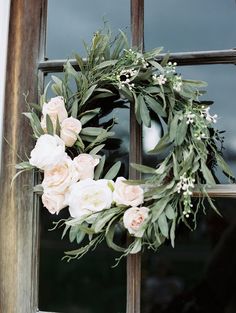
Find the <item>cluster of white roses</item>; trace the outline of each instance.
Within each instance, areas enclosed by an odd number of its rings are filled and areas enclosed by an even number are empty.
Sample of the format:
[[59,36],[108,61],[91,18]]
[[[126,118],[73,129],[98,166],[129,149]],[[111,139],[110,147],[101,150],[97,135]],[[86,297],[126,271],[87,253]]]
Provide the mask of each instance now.
[[115,206],[124,206],[125,212],[123,218],[124,226],[128,229],[129,233],[137,237],[142,237],[145,230],[144,227],[148,218],[148,213],[149,209],[145,207],[139,207],[144,201],[143,189],[139,186],[132,186],[125,183],[126,178],[118,177],[115,182],[105,179],[94,180],[94,170],[100,160],[100,156],[81,153],[72,160],[65,150],[67,146],[71,147],[77,139],[77,135],[81,130],[81,124],[79,120],[69,117],[62,97],[56,97],[43,105],[43,115],[41,123],[46,133],[45,118],[48,113],[54,127],[58,120],[61,126],[60,137],[56,135],[43,134],[39,137],[33,150],[31,151],[30,164],[44,171],[44,178],[42,182],[43,191],[42,200],[44,206],[53,214],[58,214],[60,210],[68,206],[71,217],[92,224],[98,216],[99,212]]

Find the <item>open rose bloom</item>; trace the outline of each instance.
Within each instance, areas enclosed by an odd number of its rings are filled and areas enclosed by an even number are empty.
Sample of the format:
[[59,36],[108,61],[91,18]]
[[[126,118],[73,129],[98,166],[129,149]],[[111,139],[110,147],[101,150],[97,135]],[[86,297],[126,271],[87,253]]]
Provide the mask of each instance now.
[[144,233],[145,229],[145,223],[147,222],[149,209],[146,207],[132,207],[125,211],[123,218],[124,225],[125,227],[131,235],[133,235],[136,237],[142,237]]

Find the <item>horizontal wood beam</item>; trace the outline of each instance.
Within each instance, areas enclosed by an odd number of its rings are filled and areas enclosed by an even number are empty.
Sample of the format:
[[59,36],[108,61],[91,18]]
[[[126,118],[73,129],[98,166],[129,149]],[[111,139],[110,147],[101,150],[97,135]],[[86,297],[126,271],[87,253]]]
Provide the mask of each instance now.
[[[232,49],[224,50],[200,51],[194,52],[189,52],[169,53],[170,61],[179,63],[177,65],[195,65],[218,64],[236,64],[236,48]],[[63,65],[66,63],[67,59],[61,59],[59,60],[48,60],[39,62],[38,69],[45,73],[56,72],[63,72]],[[76,70],[79,70],[79,67],[75,59],[69,59],[70,63],[74,66]],[[161,54],[155,58],[157,61],[161,61],[166,54]],[[86,62],[86,59],[83,60]]]
[[[209,196],[215,198],[220,198],[224,197],[231,198],[236,198],[236,184],[218,184],[213,187],[206,188],[206,190]],[[193,196],[195,197],[199,197],[203,196],[203,195],[199,189],[195,188],[193,192]]]

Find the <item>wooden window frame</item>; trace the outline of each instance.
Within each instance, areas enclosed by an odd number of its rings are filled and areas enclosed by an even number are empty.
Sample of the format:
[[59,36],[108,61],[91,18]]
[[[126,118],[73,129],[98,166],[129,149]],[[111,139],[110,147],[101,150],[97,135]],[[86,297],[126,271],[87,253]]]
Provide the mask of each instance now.
[[[1,192],[0,209],[0,312],[9,313],[38,313],[38,279],[39,257],[39,226],[38,199],[33,197],[30,186],[33,186],[35,178],[32,174],[21,175],[10,188],[12,178],[15,174],[14,164],[18,162],[18,154],[24,156],[25,152],[29,154],[30,149],[33,145],[30,128],[26,120],[20,117],[25,108],[23,93],[29,91],[29,99],[37,102],[38,94],[38,86],[42,91],[43,79],[45,73],[62,71],[65,60],[45,60],[45,41],[47,10],[47,0],[11,0],[6,85],[3,134],[8,142],[3,142],[2,153],[2,165],[0,187]],[[175,61],[180,65],[221,64],[236,64],[236,50],[232,48],[227,50],[188,52],[170,54],[170,60]],[[141,265],[141,254],[127,256],[127,313],[140,313]],[[144,36],[144,0],[130,0],[131,10],[132,45],[143,48]],[[130,161],[137,163],[141,162],[142,142],[141,127],[137,124],[133,108],[131,108],[130,117],[130,122],[132,126],[130,130],[130,141],[138,144],[130,146]],[[236,185],[218,185],[208,190],[210,197],[236,197]],[[139,178],[139,173],[130,168],[130,177],[134,179]],[[78,68],[75,60],[71,60],[72,65]],[[201,196],[197,189],[194,196]],[[160,55],[157,60],[161,60],[164,55]]]

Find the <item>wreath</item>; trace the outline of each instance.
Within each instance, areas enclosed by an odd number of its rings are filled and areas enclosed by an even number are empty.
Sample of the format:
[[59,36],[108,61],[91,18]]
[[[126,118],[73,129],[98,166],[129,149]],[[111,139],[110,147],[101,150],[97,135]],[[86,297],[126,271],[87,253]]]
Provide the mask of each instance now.
[[[109,31],[98,31],[94,36],[90,46],[85,45],[87,55],[86,62],[77,53],[75,57],[80,71],[76,70],[68,60],[64,66],[64,74],[63,79],[52,75],[51,89],[56,96],[47,100],[48,84],[38,104],[27,102],[30,111],[24,114],[30,121],[36,143],[27,162],[21,162],[15,166],[21,172],[38,168],[40,184],[34,186],[34,191],[42,195],[43,204],[51,214],[58,214],[64,207],[69,209],[70,217],[55,223],[55,227],[64,226],[63,237],[68,233],[70,242],[76,241],[80,246],[76,250],[65,252],[66,260],[79,258],[105,240],[110,248],[122,252],[122,256],[139,252],[145,247],[155,250],[168,238],[174,247],[176,225],[183,222],[192,229],[196,227],[196,216],[199,209],[205,211],[204,198],[214,210],[219,213],[212,200],[207,193],[207,187],[215,185],[218,181],[213,169],[218,165],[230,181],[234,180],[233,174],[222,157],[223,139],[221,133],[213,127],[217,120],[217,115],[210,115],[210,106],[212,102],[199,100],[205,91],[198,88],[206,87],[206,82],[183,79],[176,71],[176,63],[169,62],[167,54],[159,63],[156,58],[160,52],[160,48],[144,53],[130,48],[125,34],[121,32],[113,39]],[[151,127],[151,117],[155,116],[162,128],[163,134],[150,153],[163,158],[152,167],[141,164],[131,164],[132,167],[143,174],[141,180],[130,180],[119,175],[122,165],[119,160],[108,169],[107,162],[109,155],[107,151],[108,143],[115,142],[119,144],[119,140],[114,140],[113,126],[119,122],[115,117],[103,122],[104,118],[116,108],[127,108],[134,105],[137,123]],[[116,236],[125,231],[130,238],[129,243],[123,246],[117,244]],[[194,187],[203,194],[196,201],[192,199]]]

